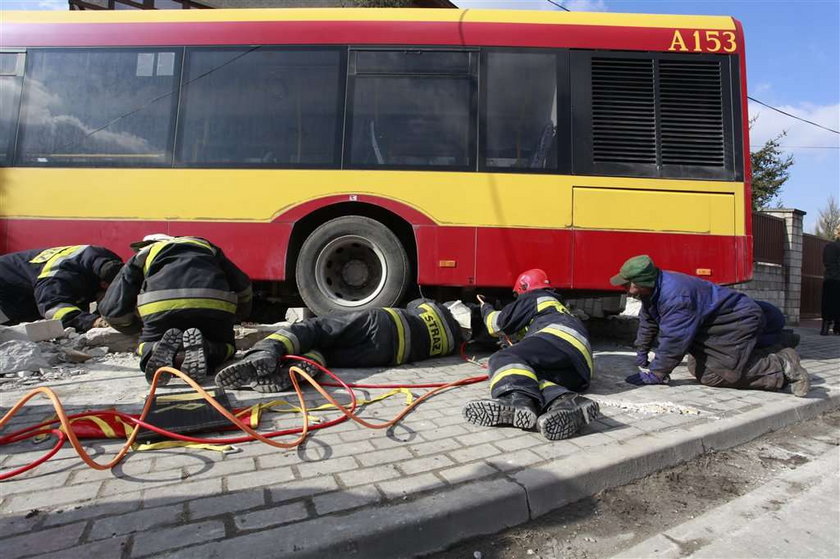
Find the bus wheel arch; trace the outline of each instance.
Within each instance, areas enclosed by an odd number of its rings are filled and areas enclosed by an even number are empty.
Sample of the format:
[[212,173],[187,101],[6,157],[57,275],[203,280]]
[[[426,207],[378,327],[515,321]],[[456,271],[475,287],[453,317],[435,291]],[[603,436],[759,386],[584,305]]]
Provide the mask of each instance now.
[[412,226],[400,216],[378,207],[359,203],[346,203],[322,208],[295,223],[287,254],[287,270],[294,273],[298,291],[307,306],[317,315],[395,305],[400,302],[412,285],[416,284],[416,243]]

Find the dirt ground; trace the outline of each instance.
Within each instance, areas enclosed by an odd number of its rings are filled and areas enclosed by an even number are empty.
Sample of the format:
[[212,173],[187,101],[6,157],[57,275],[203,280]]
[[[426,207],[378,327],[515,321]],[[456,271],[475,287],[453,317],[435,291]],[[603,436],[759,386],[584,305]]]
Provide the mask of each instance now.
[[840,409],[764,436],[742,446],[722,452],[711,452],[686,463],[659,472],[624,486],[604,491],[591,498],[582,500],[526,524],[495,535],[476,538],[444,552],[430,555],[437,559],[512,559],[516,558],[539,559],[557,558],[572,559],[587,559],[608,557],[634,545],[670,527],[675,526],[746,493],[787,469],[793,469],[806,463],[825,451],[828,445],[840,446]]

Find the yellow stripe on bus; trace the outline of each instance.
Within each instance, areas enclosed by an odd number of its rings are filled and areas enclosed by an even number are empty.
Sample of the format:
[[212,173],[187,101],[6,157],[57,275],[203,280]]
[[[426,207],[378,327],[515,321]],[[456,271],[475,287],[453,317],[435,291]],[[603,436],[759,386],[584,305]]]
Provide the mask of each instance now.
[[[388,199],[418,211],[439,225],[488,227],[565,228],[573,226],[573,208],[577,207],[576,196],[585,190],[603,190],[602,201],[629,191],[649,191],[634,199],[645,211],[629,212],[619,226],[593,211],[579,227],[619,230],[676,231],[726,235],[745,235],[744,182],[607,177],[404,171],[326,170],[142,169],[0,168],[3,188],[0,192],[0,216],[5,218],[240,222],[267,223],[300,204],[328,196],[346,196],[348,200],[376,203],[372,197]],[[685,220],[691,227],[673,228],[673,196],[686,193],[704,196],[724,194],[722,203],[705,205],[708,211],[725,209],[726,220],[709,216],[709,227],[696,228],[692,220]],[[78,197],[68,185],[84,185],[86,196]],[[687,211],[697,211],[698,207],[693,201],[684,205]]]
[[6,23],[99,23],[106,24],[110,23],[225,22],[257,22],[274,21],[303,22],[307,21],[382,22],[497,23],[658,28],[677,28],[735,30],[734,20],[727,16],[706,16],[586,12],[568,12],[541,10],[469,10],[447,9],[373,9],[369,8],[313,9],[287,9],[176,10],[64,11],[4,11],[3,18]]

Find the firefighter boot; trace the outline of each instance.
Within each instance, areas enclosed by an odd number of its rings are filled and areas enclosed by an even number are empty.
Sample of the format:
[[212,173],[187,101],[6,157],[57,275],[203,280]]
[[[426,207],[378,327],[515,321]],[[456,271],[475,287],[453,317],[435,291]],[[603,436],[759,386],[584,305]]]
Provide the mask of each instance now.
[[[314,378],[320,373],[319,369],[307,363],[298,361],[288,360],[280,363],[274,371],[264,376],[260,376],[254,381],[250,385],[254,391],[262,393],[271,393],[288,391],[292,386],[290,368],[295,365]],[[300,378],[301,386],[306,386],[307,382]]]
[[199,382],[207,376],[208,370],[208,358],[206,344],[203,334],[198,328],[191,328],[183,331],[184,360],[182,366],[182,371],[195,381]]
[[805,397],[810,389],[810,379],[807,370],[801,365],[800,358],[796,350],[790,348],[786,348],[776,353],[782,362],[784,367],[784,377],[789,382],[793,394],[798,397]]
[[191,328],[184,331],[183,336],[184,358],[182,369],[192,380],[200,381],[210,375],[215,366],[223,362],[228,357],[228,345],[222,342],[215,342],[207,339],[199,329]]
[[[166,331],[160,340],[154,343],[151,354],[145,364],[144,368],[145,378],[150,385],[155,373],[160,367],[175,367],[175,358],[182,346],[182,331],[174,328]],[[162,374],[159,380],[159,386],[166,385],[173,375],[168,374]]]
[[510,425],[525,430],[531,430],[535,427],[539,408],[536,400],[523,392],[513,391],[492,399],[475,400],[467,403],[463,410],[464,417],[468,422],[482,426],[501,426]]
[[548,440],[557,440],[569,438],[578,432],[583,425],[587,424],[597,417],[599,413],[599,406],[596,402],[573,392],[564,392],[550,403],[544,412],[537,420],[537,427],[540,433]]
[[257,386],[270,385],[274,383],[269,377],[277,370],[278,358],[270,352],[257,350],[248,354],[243,358],[228,365],[220,370],[215,377],[216,385],[224,388],[235,389],[251,387],[260,392],[270,390],[258,390]]

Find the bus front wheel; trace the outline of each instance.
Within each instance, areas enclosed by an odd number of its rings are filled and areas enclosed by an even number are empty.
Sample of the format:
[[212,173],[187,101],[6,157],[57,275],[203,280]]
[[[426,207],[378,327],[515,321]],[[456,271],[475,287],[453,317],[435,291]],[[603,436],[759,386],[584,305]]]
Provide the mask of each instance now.
[[395,305],[401,300],[408,287],[410,268],[406,251],[394,233],[378,221],[363,216],[346,216],[333,219],[319,226],[305,239],[298,257],[295,274],[298,290],[305,304],[317,315]]

